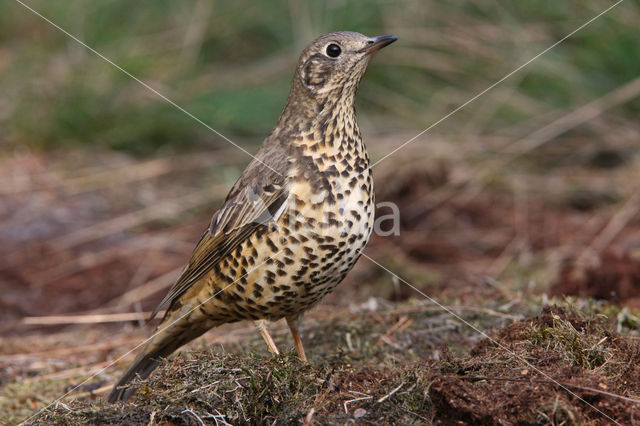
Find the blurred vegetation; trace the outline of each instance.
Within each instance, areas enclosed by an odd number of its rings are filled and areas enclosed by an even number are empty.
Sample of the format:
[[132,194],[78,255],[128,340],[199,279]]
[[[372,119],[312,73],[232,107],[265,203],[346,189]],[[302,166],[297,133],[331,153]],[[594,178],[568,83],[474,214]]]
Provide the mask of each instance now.
[[[258,144],[273,126],[285,101],[297,55],[307,42],[319,34],[339,30],[355,30],[369,35],[396,34],[401,40],[376,58],[362,86],[358,100],[362,126],[375,132],[425,128],[615,2],[598,0],[451,1],[447,2],[336,0],[322,2],[277,0],[268,2],[195,0],[176,2],[166,0],[137,4],[121,0],[51,2],[42,0],[30,0],[25,3],[225,135],[246,144]],[[86,144],[145,154],[162,146],[178,150],[193,144],[226,145],[222,139],[18,3],[10,1],[0,3],[0,147],[5,150],[24,145],[38,150]],[[640,75],[638,24],[640,17],[640,0],[627,0],[566,41],[440,126],[442,131],[460,136],[472,126],[476,133],[494,132],[550,112],[575,108],[606,93]],[[626,104],[620,113],[632,117],[640,108],[638,100]]]

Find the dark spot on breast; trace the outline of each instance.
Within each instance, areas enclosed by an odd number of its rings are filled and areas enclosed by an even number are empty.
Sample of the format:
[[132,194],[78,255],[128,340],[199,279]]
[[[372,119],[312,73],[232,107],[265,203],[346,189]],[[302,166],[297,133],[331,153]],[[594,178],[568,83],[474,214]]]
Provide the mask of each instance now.
[[294,244],[298,244],[300,242],[295,236],[291,235],[288,238],[289,243]]
[[272,251],[272,252],[276,252],[278,251],[278,247],[272,242],[270,238],[267,238],[266,241],[267,244]]

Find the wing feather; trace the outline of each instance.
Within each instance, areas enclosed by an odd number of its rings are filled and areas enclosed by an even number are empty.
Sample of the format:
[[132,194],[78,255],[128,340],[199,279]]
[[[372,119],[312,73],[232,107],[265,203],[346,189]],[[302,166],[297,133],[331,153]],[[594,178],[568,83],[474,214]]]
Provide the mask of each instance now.
[[231,190],[222,207],[213,215],[210,226],[203,234],[194,251],[187,266],[179,278],[152,314],[151,319],[162,309],[168,305],[168,312],[175,302],[193,285],[206,275],[226,256],[235,249],[261,227],[267,226],[269,222],[276,220],[285,208],[289,194],[286,182],[286,177],[265,166],[261,163],[253,161]]

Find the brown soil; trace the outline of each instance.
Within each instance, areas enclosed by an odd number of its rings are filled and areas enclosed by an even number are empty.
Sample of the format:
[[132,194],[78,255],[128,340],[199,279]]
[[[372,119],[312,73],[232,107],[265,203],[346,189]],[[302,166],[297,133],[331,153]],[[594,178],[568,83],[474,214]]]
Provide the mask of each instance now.
[[557,307],[546,307],[541,315],[517,322],[500,330],[492,342],[485,340],[476,345],[468,357],[458,358],[451,357],[436,366],[440,371],[432,376],[430,392],[438,425],[459,422],[474,424],[615,424],[637,424],[640,420],[640,341],[613,333],[601,318],[588,318]]
[[570,261],[566,261],[559,277],[550,290],[551,295],[558,295],[577,294],[600,299],[604,299],[634,307],[640,310],[640,259],[628,252],[621,254],[611,249],[603,253],[593,264],[580,268]]

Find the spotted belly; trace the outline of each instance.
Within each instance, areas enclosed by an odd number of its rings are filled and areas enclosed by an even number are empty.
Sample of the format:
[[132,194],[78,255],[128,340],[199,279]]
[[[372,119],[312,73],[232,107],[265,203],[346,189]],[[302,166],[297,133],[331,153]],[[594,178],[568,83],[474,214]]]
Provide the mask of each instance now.
[[327,203],[319,199],[317,203],[309,202],[311,188],[301,186],[292,190],[300,195],[291,199],[289,205],[275,223],[262,226],[217,265],[198,285],[197,298],[202,304],[200,311],[214,321],[231,322],[246,319],[278,319],[288,316],[294,316],[312,307],[339,284],[358,259],[370,236],[373,222],[373,199],[364,191],[359,192],[353,191],[342,198],[343,202]]

